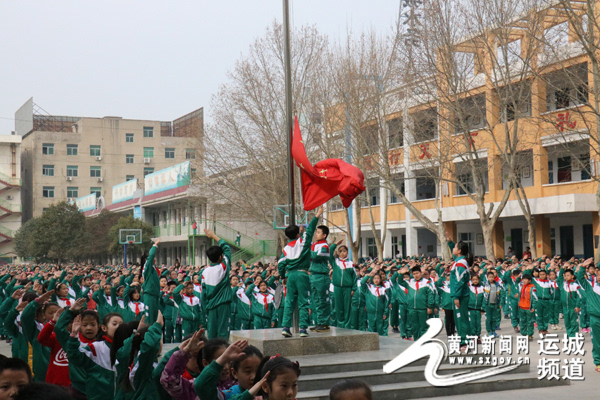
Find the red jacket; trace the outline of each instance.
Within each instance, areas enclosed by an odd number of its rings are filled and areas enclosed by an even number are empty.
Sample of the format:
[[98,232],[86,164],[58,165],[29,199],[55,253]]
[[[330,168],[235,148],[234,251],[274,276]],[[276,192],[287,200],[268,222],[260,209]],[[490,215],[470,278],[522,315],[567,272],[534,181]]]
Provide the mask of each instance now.
[[68,387],[71,382],[69,376],[69,365],[66,352],[62,348],[58,341],[54,332],[55,324],[53,320],[44,325],[43,329],[40,332],[37,339],[40,344],[51,349],[50,359],[46,375],[46,382],[52,384]]

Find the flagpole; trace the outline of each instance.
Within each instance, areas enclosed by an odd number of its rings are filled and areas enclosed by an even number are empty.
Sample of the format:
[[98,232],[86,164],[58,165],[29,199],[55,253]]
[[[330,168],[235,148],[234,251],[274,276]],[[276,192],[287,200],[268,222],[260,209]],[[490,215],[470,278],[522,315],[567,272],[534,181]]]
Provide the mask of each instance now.
[[[289,213],[289,218],[290,224],[296,224],[294,173],[294,167],[291,150],[294,121],[293,120],[292,90],[291,71],[290,40],[289,15],[289,0],[283,0],[283,20],[284,42],[285,83],[286,109],[286,126],[287,148],[288,174]],[[299,311],[297,306],[293,315],[293,332],[299,333]],[[307,239],[312,241],[312,238]]]

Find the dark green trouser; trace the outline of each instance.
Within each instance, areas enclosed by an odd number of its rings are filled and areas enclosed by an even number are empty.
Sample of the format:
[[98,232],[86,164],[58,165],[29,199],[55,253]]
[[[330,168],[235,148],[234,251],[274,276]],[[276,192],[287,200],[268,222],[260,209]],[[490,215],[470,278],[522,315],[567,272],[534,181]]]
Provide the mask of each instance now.
[[554,325],[558,325],[559,323],[559,315],[562,311],[562,305],[560,299],[555,299],[557,300],[551,300],[550,303],[550,307],[551,309],[549,315],[549,324]]
[[145,305],[145,323],[150,327],[156,320],[158,315],[159,307],[159,297],[148,294],[142,294],[142,300]]
[[328,274],[323,274],[311,273],[310,277],[311,289],[311,293],[313,297],[313,313],[317,314],[312,316],[317,325],[329,326],[330,321],[329,320],[331,312],[330,310],[329,295],[329,291],[331,280]]
[[366,306],[363,304],[359,306],[358,313],[358,330],[365,331],[367,330],[367,315]]
[[469,296],[465,296],[460,298],[459,297],[460,306],[458,309],[455,304],[453,308],[454,312],[454,317],[458,335],[461,337],[461,344],[467,344],[467,340],[466,336],[470,334],[470,324],[469,320],[468,311]]
[[393,329],[394,328],[398,328],[399,324],[399,305],[397,301],[395,301],[391,303],[392,306],[390,314],[390,322],[389,322]]
[[518,305],[519,301],[518,297],[517,299],[511,297],[509,301],[511,314],[510,312],[512,326],[515,328],[519,326],[519,307]]
[[500,324],[501,312],[497,305],[487,305],[485,309],[486,319],[486,330],[488,334],[495,333],[496,327]]
[[408,314],[408,309],[406,305],[399,305],[399,327],[400,333],[402,338],[409,337],[411,336],[410,322],[408,318],[409,312]]
[[482,317],[481,312],[481,310],[471,309],[469,309],[469,313],[470,329],[469,334],[475,336],[480,336],[482,327],[481,322]]
[[348,287],[343,287],[335,286],[333,294],[335,306],[336,318],[337,327],[351,329],[357,329],[357,326],[353,326],[351,319],[352,313],[352,288]]
[[565,326],[567,333],[568,337],[575,337],[579,330],[578,315],[573,308],[567,307],[563,307],[563,315]]
[[600,366],[600,317],[590,314],[590,322],[592,341],[592,353],[595,366]]
[[182,337],[192,334],[198,330],[200,326],[200,321],[196,320],[190,320],[184,319],[182,320],[181,329]]
[[208,315],[207,332],[208,339],[217,338],[217,337],[229,340],[231,307],[231,302],[227,303],[221,304],[214,308],[208,311]]
[[413,309],[409,309],[409,318],[412,334],[415,341],[419,339],[423,334],[425,334],[428,328],[427,321],[427,310]]
[[241,324],[240,329],[243,330],[249,330],[253,329],[253,320],[241,320]]
[[519,309],[520,331],[520,333],[525,336],[532,336],[534,332],[534,320],[533,322],[534,313],[529,310]]
[[581,328],[588,328],[590,325],[590,315],[588,312],[587,301],[583,300],[582,299],[581,305],[580,324]]
[[175,325],[175,329],[174,342],[177,343],[181,343],[182,341],[182,326],[181,324],[177,324]]
[[293,323],[292,319],[294,310],[298,305],[299,311],[299,327],[302,329],[307,329],[309,325],[310,282],[309,274],[305,271],[291,271],[287,273],[287,290],[284,315],[283,320],[283,327],[292,327]]
[[539,299],[536,305],[536,319],[538,331],[548,331],[548,325],[550,318],[551,307],[551,303],[549,299]]
[[171,318],[164,318],[164,343],[172,343],[173,339],[174,328],[173,325],[173,319]]
[[271,327],[271,321],[269,318],[265,318],[258,316],[255,315],[253,320],[254,324],[254,329],[270,329]]
[[368,328],[369,332],[377,332],[381,336],[387,336],[387,332],[384,332],[385,326],[383,318],[385,314],[385,309],[382,313],[381,310],[378,312],[368,312]]
[[283,318],[285,307],[285,303],[282,299],[282,303],[281,301],[280,306],[276,311],[277,315],[276,327],[279,328],[283,327],[282,326]]

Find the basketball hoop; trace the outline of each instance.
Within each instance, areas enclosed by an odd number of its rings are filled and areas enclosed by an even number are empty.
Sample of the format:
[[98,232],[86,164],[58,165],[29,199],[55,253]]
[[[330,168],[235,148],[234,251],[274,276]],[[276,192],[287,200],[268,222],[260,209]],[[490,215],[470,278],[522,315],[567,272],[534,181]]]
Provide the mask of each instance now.
[[129,241],[129,244],[133,244],[134,243],[131,239],[131,241]]

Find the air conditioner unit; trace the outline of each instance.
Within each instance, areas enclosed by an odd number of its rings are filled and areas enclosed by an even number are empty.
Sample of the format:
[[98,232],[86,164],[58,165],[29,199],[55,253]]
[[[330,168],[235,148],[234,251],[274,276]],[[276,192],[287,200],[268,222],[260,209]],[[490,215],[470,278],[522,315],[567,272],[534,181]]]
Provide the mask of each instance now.
[[71,176],[67,176],[66,179],[66,181],[72,181],[72,177]]
[[67,198],[67,203],[70,203],[74,202],[74,198]]
[[98,177],[97,180],[99,182],[103,182],[103,178],[102,177]]
[[95,157],[96,161],[101,161],[102,159],[102,157],[101,156],[97,156]]
[[13,196],[9,195],[7,197],[8,200],[13,200]]
[[151,160],[151,158],[144,158],[144,164],[150,164]]

